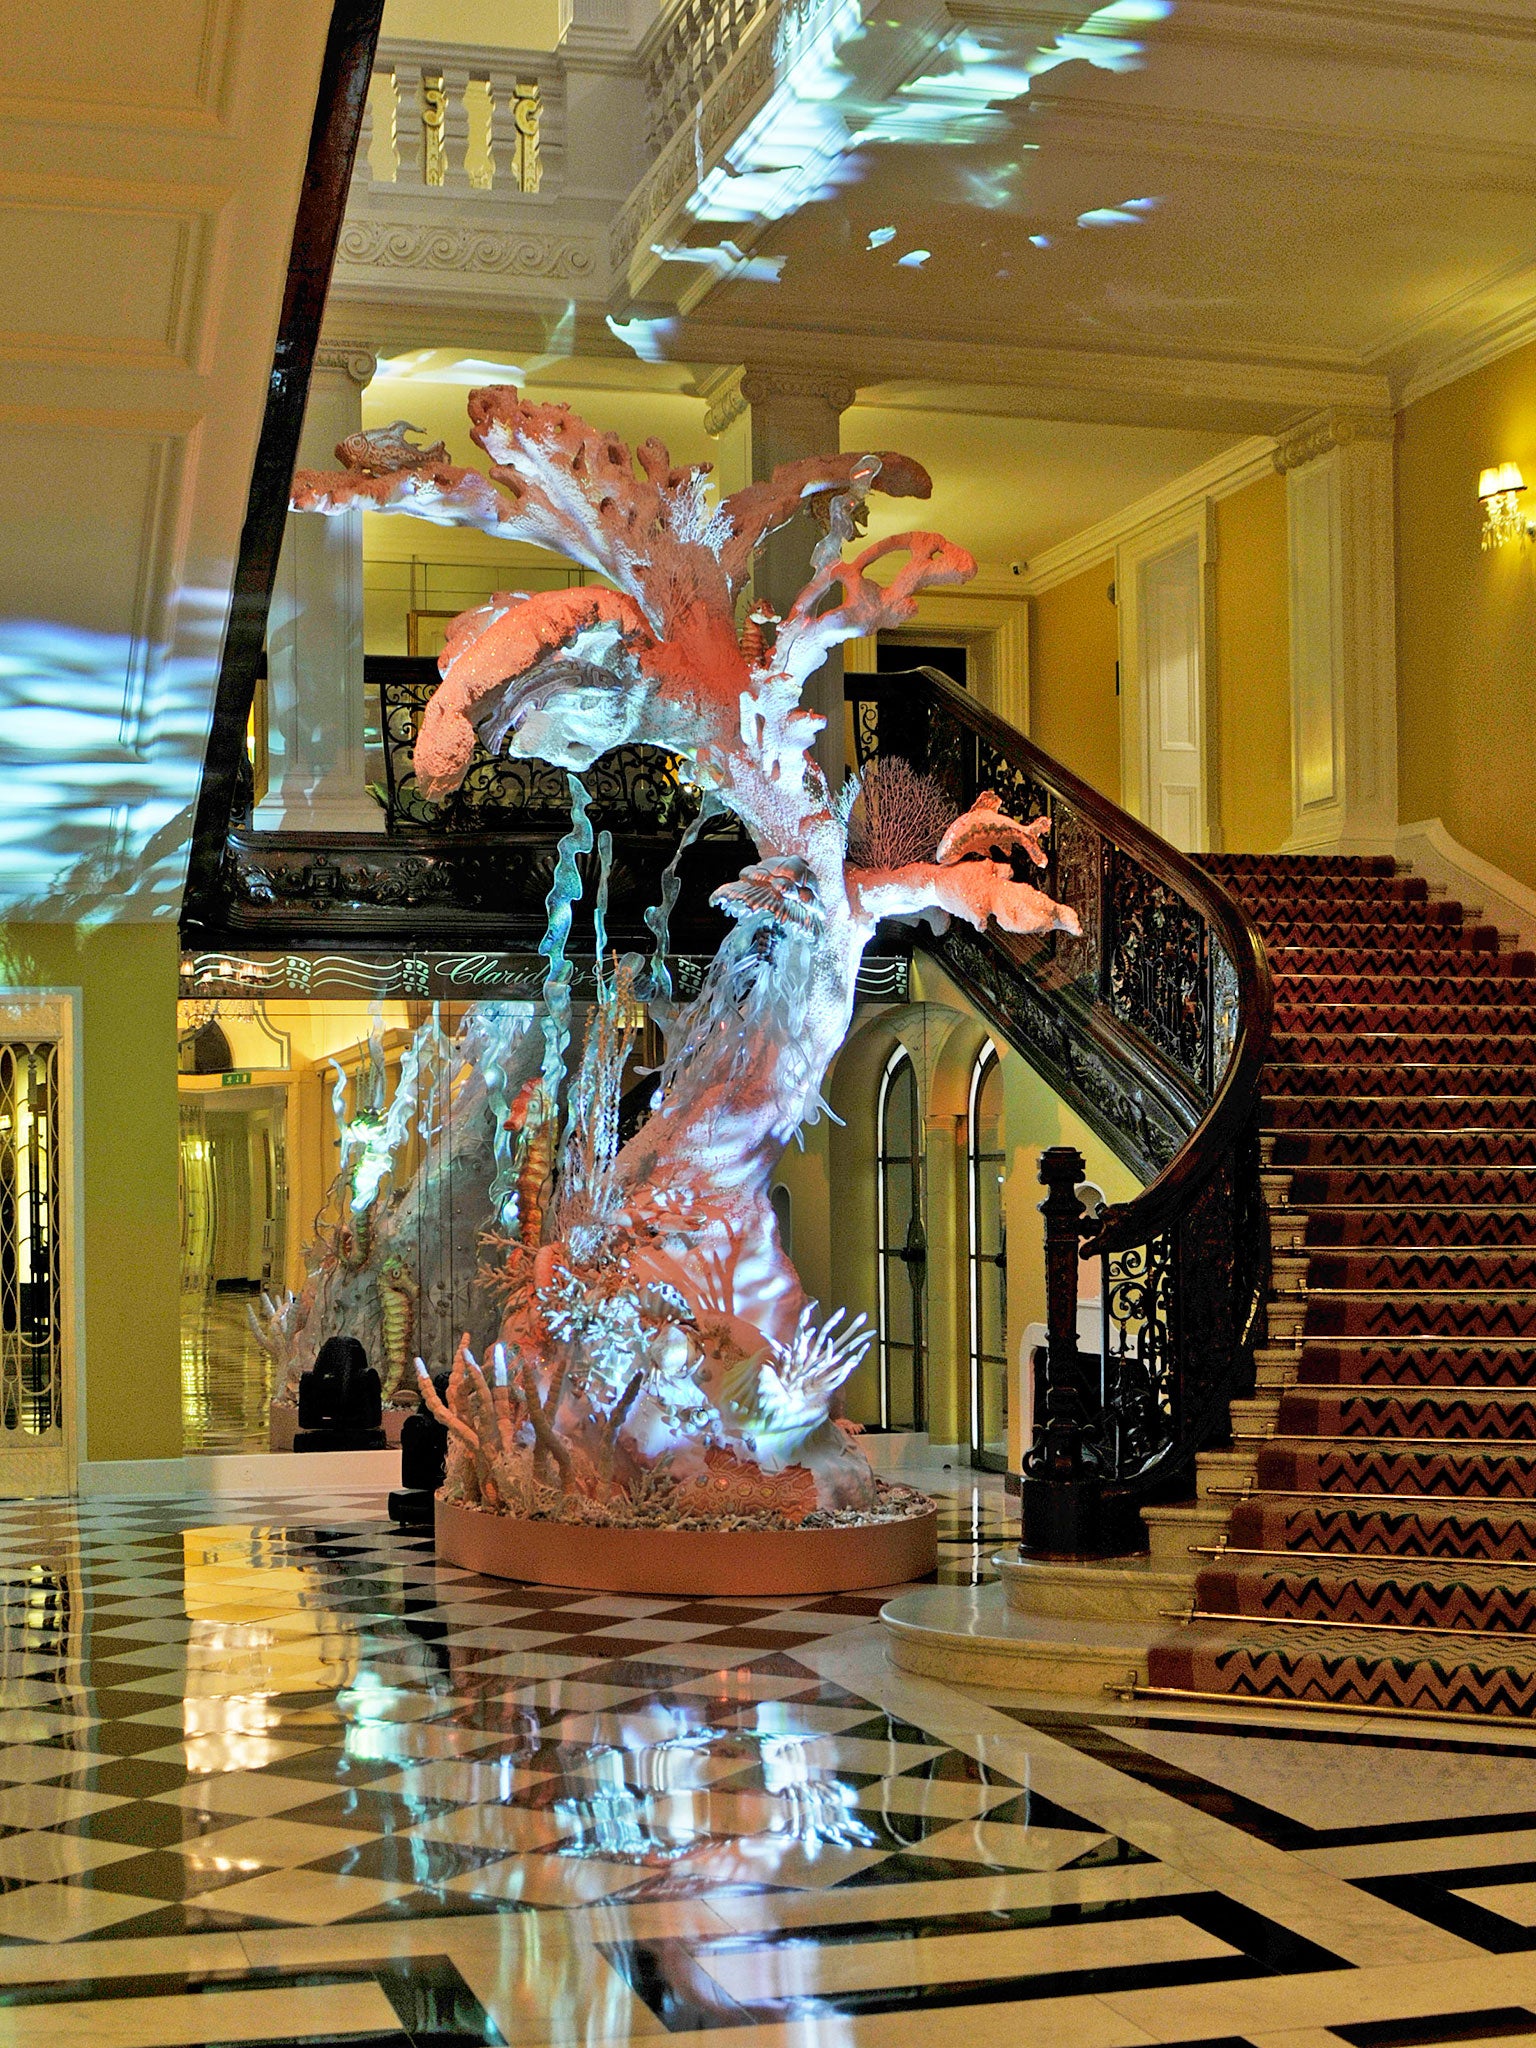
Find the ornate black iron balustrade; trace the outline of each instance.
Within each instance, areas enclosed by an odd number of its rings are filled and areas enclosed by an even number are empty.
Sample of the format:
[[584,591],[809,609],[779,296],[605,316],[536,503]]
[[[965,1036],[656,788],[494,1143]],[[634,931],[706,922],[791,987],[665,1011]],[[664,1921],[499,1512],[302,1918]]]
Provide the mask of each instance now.
[[1058,1368],[1073,1384],[1061,1400],[1083,1412],[1084,1453],[1094,1473],[1098,1541],[1123,1536],[1136,1503],[1187,1488],[1195,1452],[1227,1437],[1229,1400],[1249,1391],[1267,1281],[1268,1235],[1259,1177],[1256,1100],[1274,1000],[1259,933],[1233,900],[1194,863],[1058,764],[933,669],[900,676],[848,676],[857,761],[896,752],[942,783],[961,809],[990,788],[1019,819],[1050,815],[1049,868],[1025,876],[1077,911],[1083,935],[1020,939],[954,924],[942,937],[916,936],[984,1014],[1148,1185],[1136,1199],[1079,1221],[1082,1252],[1102,1260],[1102,1343],[1099,1357],[1077,1352],[1075,1322],[1057,1338],[1046,1391]]
[[[378,691],[385,769],[386,821],[391,833],[423,827],[458,835],[514,831],[527,827],[563,831],[570,806],[567,772],[544,762],[491,754],[478,743],[461,786],[441,803],[427,799],[416,780],[412,756],[426,705],[441,680],[436,661],[427,657],[368,656],[365,665],[366,682]],[[696,817],[700,796],[680,778],[678,760],[658,748],[631,744],[602,755],[584,777],[591,796],[594,828],[608,826],[635,834],[678,834]],[[733,821],[724,818],[705,829],[716,836],[740,838]]]

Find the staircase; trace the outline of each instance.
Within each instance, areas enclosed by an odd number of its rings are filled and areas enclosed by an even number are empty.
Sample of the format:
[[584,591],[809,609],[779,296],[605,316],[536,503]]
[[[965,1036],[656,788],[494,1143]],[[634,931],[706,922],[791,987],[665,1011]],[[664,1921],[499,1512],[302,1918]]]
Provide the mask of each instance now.
[[1536,1711],[1536,1054],[1536,954],[1501,951],[1499,938],[1387,859],[1212,856],[1201,863],[1237,896],[1262,930],[1276,981],[1276,1017],[1261,1122],[1274,1247],[1269,1349],[1260,1354],[1257,1397],[1234,1405],[1234,1449],[1201,1458],[1201,1500],[1194,1509],[1149,1511],[1155,1557],[1179,1539],[1207,1553],[1194,1585],[1191,1621],[1151,1646],[1148,1690],[1423,1712],[1529,1715]]

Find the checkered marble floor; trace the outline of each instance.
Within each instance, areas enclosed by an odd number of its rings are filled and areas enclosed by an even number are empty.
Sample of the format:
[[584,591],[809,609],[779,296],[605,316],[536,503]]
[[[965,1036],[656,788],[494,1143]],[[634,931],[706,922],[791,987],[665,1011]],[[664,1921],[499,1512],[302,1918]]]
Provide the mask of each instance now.
[[[523,1587],[436,1565],[428,1538],[395,1532],[372,1495],[320,1499],[0,1504],[0,2042],[123,2048],[230,2041],[613,2043],[691,2032],[766,2048],[1017,2041],[1022,2028],[1082,2048],[1161,2042],[1391,2048],[1536,2034],[1536,1734],[1223,1710],[1202,1719],[965,1693],[891,1669],[875,1617],[884,1594],[772,1601],[634,1599]],[[1013,1527],[999,1484],[949,1472],[927,1480],[944,1501],[942,1577],[970,1583]]]

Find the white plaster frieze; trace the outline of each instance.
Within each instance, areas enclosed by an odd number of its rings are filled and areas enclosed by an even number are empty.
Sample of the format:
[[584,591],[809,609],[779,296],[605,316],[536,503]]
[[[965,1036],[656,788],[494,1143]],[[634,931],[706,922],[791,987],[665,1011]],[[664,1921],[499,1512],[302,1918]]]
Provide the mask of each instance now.
[[557,229],[472,227],[461,225],[409,223],[351,219],[342,230],[338,250],[338,280],[345,283],[348,272],[423,277],[544,279],[591,287],[591,296],[600,295],[605,279],[597,238]]

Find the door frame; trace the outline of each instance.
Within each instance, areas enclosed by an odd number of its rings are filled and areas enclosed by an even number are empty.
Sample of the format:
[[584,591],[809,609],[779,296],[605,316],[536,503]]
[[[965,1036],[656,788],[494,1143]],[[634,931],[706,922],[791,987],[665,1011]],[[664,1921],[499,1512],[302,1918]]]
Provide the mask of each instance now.
[[1219,755],[1214,680],[1212,670],[1215,543],[1214,501],[1207,497],[1143,529],[1119,543],[1114,554],[1119,653],[1122,804],[1131,814],[1148,823],[1152,703],[1147,681],[1144,580],[1147,567],[1194,541],[1197,551],[1199,598],[1197,613],[1198,713],[1200,724],[1197,851],[1220,850]]
[[[912,643],[965,647],[968,658],[968,685],[977,700],[1027,736],[1029,729],[1029,616],[1027,595],[1021,591],[976,590],[968,585],[962,589],[924,592],[917,600],[916,616],[902,628],[883,629],[878,638],[889,644]],[[875,673],[876,638],[846,641],[842,649],[845,674]]]

